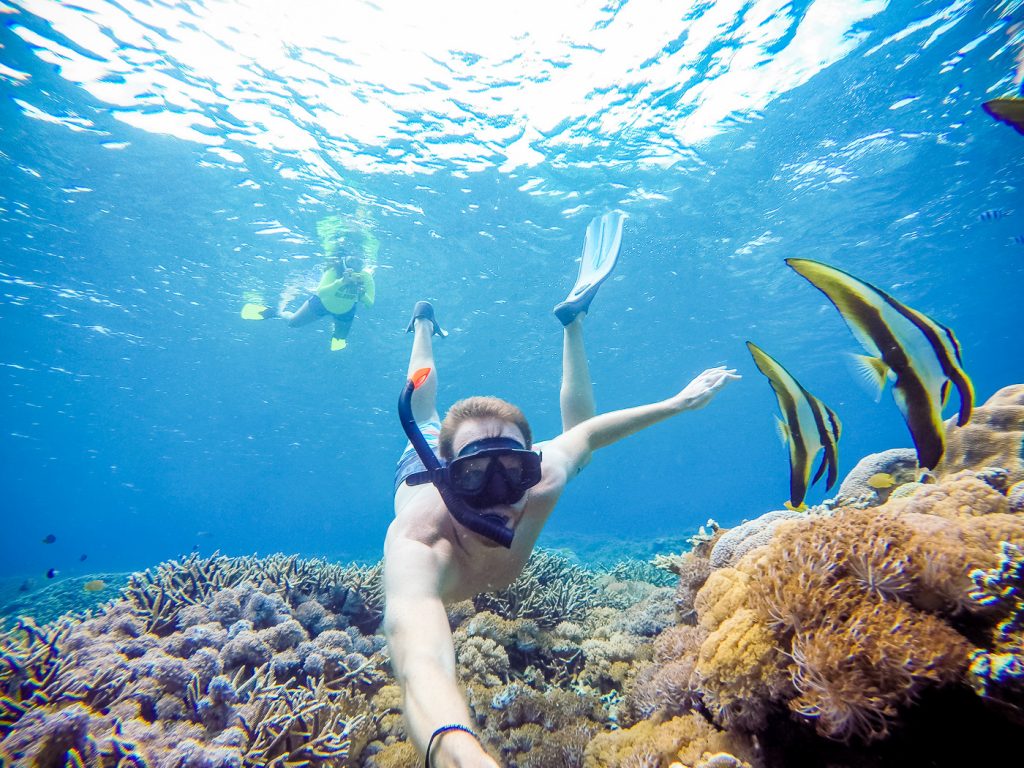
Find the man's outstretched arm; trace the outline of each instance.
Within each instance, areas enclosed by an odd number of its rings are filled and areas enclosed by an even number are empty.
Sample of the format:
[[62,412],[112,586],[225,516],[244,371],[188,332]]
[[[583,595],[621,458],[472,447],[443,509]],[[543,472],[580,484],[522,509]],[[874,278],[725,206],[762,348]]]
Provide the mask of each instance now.
[[599,414],[579,424],[551,441],[545,446],[546,456],[551,453],[562,454],[567,463],[568,477],[572,476],[589,461],[591,453],[672,416],[686,411],[699,409],[708,404],[717,392],[730,381],[741,378],[734,370],[721,366],[706,370],[693,379],[686,387],[674,396],[660,402]]
[[[457,682],[454,647],[446,610],[440,597],[440,583],[444,569],[435,552],[424,543],[403,537],[393,524],[385,543],[384,564],[385,607],[384,628],[395,674],[403,690],[405,720],[411,739],[421,754],[425,753],[432,733],[441,726],[460,725],[473,730],[473,721]],[[430,765],[436,767],[497,768],[497,764],[488,756],[479,742],[467,733],[453,729],[435,739],[430,758]]]

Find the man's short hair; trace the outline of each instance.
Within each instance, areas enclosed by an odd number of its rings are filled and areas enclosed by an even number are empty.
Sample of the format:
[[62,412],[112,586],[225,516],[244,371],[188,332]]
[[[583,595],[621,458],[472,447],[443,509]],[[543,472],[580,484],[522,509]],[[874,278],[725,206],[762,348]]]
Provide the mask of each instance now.
[[514,424],[524,436],[526,449],[532,448],[532,432],[526,418],[518,407],[502,399],[491,396],[474,396],[456,402],[448,411],[442,423],[439,438],[439,450],[441,458],[447,461],[454,457],[453,440],[459,426],[467,420],[494,418]]

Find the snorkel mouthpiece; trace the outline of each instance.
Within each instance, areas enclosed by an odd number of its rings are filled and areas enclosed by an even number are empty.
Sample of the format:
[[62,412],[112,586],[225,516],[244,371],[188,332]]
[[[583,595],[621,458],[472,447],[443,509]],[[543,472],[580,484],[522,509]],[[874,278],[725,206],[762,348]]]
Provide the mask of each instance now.
[[461,524],[470,530],[506,548],[510,548],[514,534],[513,530],[504,525],[500,517],[472,511],[464,501],[456,495],[446,480],[441,463],[430,447],[417,425],[412,412],[411,401],[414,391],[425,382],[431,372],[431,368],[423,368],[416,371],[403,388],[398,404],[398,411],[401,424],[413,448],[430,476],[430,480],[437,489],[450,514]]

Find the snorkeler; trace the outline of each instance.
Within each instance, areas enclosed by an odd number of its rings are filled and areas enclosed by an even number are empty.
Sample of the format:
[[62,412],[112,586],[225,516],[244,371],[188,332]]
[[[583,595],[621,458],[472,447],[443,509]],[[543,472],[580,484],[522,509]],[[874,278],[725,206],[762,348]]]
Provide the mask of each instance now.
[[363,239],[359,232],[349,232],[342,235],[337,242],[337,256],[323,274],[316,290],[296,311],[291,312],[281,307],[275,308],[253,303],[246,304],[242,310],[242,318],[250,320],[264,320],[278,317],[286,320],[291,327],[303,326],[329,314],[333,317],[334,325],[331,341],[331,351],[338,351],[346,348],[348,335],[359,303],[369,308],[375,302],[375,284],[372,274],[366,269],[363,257]]
[[407,382],[399,401],[400,420],[410,442],[397,464],[394,517],[384,544],[385,630],[395,674],[403,689],[405,717],[410,738],[430,766],[496,767],[472,729],[473,720],[457,681],[453,640],[445,606],[483,592],[505,588],[519,576],[547,519],[568,483],[590,460],[592,452],[674,415],[705,406],[726,383],[739,378],[733,370],[722,367],[705,370],[677,394],[663,401],[597,415],[583,341],[583,321],[596,291],[614,267],[621,237],[622,215],[614,212],[598,219],[589,227],[577,285],[555,311],[563,326],[563,368],[560,401],[563,432],[552,440],[535,444],[529,424],[518,407],[495,397],[471,397],[453,404],[442,423],[436,408],[437,378],[431,336],[443,334],[429,302],[417,303],[409,329],[414,332]]

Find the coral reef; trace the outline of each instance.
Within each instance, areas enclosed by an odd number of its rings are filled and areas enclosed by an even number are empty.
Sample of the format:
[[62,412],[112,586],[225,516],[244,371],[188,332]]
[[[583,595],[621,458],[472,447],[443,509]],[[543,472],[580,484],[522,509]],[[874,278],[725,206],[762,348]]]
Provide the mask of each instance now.
[[957,427],[954,420],[947,421],[945,453],[941,463],[935,468],[935,474],[940,477],[963,470],[982,470],[987,467],[998,467],[1006,470],[1008,477],[1008,486],[1024,480],[1024,458],[1022,454],[1022,439],[1024,435],[1024,383],[1005,387],[993,394],[985,404],[974,409],[969,423],[961,427]]
[[[755,765],[790,764],[817,749],[834,765],[854,765],[897,736],[910,711],[931,706],[948,695],[961,704],[973,688],[1000,713],[988,725],[1009,734],[1021,713],[1024,666],[1022,659],[1024,516],[1010,512],[1003,475],[987,465],[979,471],[960,471],[866,509],[863,495],[854,494],[849,505],[798,516],[754,521],[734,536],[725,531],[715,546],[723,565],[710,570],[692,603],[696,626],[681,611],[680,622],[654,639],[652,662],[642,662],[626,688],[625,731],[596,736],[586,754],[596,756],[593,765],[694,763],[671,755],[671,736],[656,730],[682,718],[706,718],[706,725],[731,737],[758,736],[757,744],[775,743],[772,751],[757,750],[749,754],[722,747]],[[847,762],[827,745],[835,741],[847,745]],[[785,739],[772,738],[786,721],[793,723]],[[754,535],[762,537],[756,546],[744,545]],[[962,716],[984,722],[967,708]],[[1009,755],[1010,741],[1000,746]]]
[[[839,506],[854,506],[862,508],[877,506],[887,501],[894,488],[909,482],[916,482],[920,474],[915,449],[891,449],[863,457],[843,480],[835,498],[835,504]],[[885,474],[892,477],[893,485],[885,487],[876,487],[868,482],[878,474]]]
[[[132,577],[119,599],[102,607],[95,615],[70,616],[40,628],[30,619],[18,619],[0,640],[2,711],[0,718],[0,761],[8,764],[63,765],[227,766],[285,764],[334,765],[357,755],[376,733],[366,717],[367,699],[387,681],[382,637],[359,629],[380,622],[379,568],[345,567],[277,555],[266,559],[214,557],[190,557]],[[294,617],[317,615],[310,630]],[[319,611],[301,610],[313,600],[321,606]]]
[[[961,764],[932,737],[938,728],[983,741],[996,764],[1014,764],[1024,727],[1024,521],[1019,454],[1023,387],[1004,390],[982,407],[979,422],[949,433],[950,454],[928,483],[911,482],[898,451],[873,456],[849,476],[837,500],[804,514],[773,512],[725,532],[710,521],[680,554],[628,561],[592,570],[562,553],[538,550],[512,586],[449,607],[459,677],[477,730],[489,752],[506,768],[631,766],[635,768],[696,768]],[[0,624],[0,764],[64,768],[230,768],[278,766],[394,768],[419,764],[407,734],[380,627],[382,610],[381,566],[348,566],[275,555],[266,559],[192,556],[131,576],[121,590],[90,611],[66,613],[49,622],[23,617]],[[891,494],[880,494],[865,479],[883,470],[896,478]]]
[[[691,714],[673,718],[664,722],[645,720],[629,728],[597,735],[586,748],[583,766],[587,768],[658,768],[674,763],[696,765],[713,757],[713,753],[718,753],[717,762],[711,765],[743,765],[736,757],[750,756],[752,750],[743,736],[730,734],[717,728],[699,715]],[[726,753],[736,762],[730,763],[722,753]]]
[[[400,693],[391,676],[383,638],[378,632],[382,611],[379,566],[345,566],[278,555],[267,558],[191,557],[130,576],[118,597],[90,614],[66,615],[47,625],[20,617],[0,629],[0,765],[178,768],[237,768],[241,766],[406,766],[416,762],[416,752],[405,735]],[[498,592],[450,607],[460,675],[482,738],[506,766],[583,765],[583,752],[593,735],[608,730],[618,717],[625,688],[651,653],[650,639],[675,623],[672,588],[655,584],[665,576],[648,562],[625,562],[598,573],[555,553],[539,550],[516,583]]]

